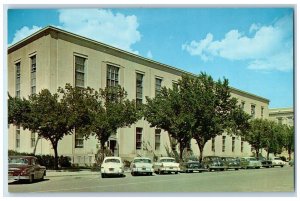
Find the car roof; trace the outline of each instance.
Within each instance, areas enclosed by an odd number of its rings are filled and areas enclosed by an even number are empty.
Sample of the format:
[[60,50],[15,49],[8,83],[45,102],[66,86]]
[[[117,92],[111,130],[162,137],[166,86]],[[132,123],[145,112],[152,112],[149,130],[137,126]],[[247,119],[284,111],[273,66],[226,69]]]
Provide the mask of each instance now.
[[120,159],[121,161],[121,158],[119,157],[115,157],[111,156],[109,157],[105,157],[104,160],[109,159]]
[[10,156],[7,158],[37,158],[34,156]]
[[160,157],[160,159],[174,159],[175,161],[175,158],[171,157]]
[[147,159],[152,160],[150,158],[146,157],[136,157],[132,160],[139,159]]

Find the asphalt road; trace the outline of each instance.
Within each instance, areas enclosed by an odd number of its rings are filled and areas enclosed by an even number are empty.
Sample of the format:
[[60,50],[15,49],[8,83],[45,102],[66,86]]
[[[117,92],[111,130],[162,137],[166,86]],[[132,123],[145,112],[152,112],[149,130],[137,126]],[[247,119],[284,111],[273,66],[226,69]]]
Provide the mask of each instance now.
[[45,177],[45,180],[35,182],[31,184],[15,182],[8,184],[8,192],[16,196],[18,196],[17,192],[35,192],[39,195],[43,196],[44,193],[63,192],[154,192],[158,193],[163,192],[232,192],[294,192],[294,167],[282,167],[241,170],[236,171],[232,170],[218,172],[186,173],[181,173],[177,175],[173,174],[146,176],[132,176],[128,173],[126,173],[126,177],[118,178],[101,178],[100,175],[83,175],[75,176],[53,177]]

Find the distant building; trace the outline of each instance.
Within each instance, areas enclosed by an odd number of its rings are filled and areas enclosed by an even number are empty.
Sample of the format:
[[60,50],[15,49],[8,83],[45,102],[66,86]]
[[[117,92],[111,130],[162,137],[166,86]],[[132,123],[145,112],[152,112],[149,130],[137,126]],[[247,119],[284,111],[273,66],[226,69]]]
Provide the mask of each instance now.
[[[182,74],[193,74],[131,53],[66,31],[50,26],[37,32],[8,48],[8,91],[13,96],[23,97],[27,98],[30,94],[37,93],[42,89],[48,88],[52,93],[57,92],[57,87],[64,87],[67,82],[74,86],[89,87],[97,89],[119,84],[127,91],[129,100],[134,99],[138,102],[145,103],[145,96],[154,98],[156,93],[163,86],[171,88],[180,78]],[[151,155],[149,151],[145,150],[145,144],[149,145],[147,149],[159,156],[166,155],[165,146],[170,146],[168,135],[165,131],[150,127],[148,122],[143,119],[128,128],[122,128],[110,138],[106,145],[116,154],[125,159],[129,160],[138,155]],[[58,155],[70,156],[73,163],[81,165],[92,165],[100,143],[93,137],[87,140],[75,133],[63,138],[58,145]],[[252,156],[251,146],[237,136],[230,136],[225,134],[208,141],[204,149],[204,155],[235,156]],[[231,95],[237,98],[242,108],[254,118],[269,118],[269,100],[231,87]],[[32,152],[37,141],[37,135],[19,127],[9,125],[8,134],[8,148],[20,152]],[[49,141],[42,139],[37,142],[36,154],[54,154]],[[193,139],[190,147],[195,155],[199,155],[198,147]]]
[[291,126],[295,125],[294,124],[294,112],[293,108],[275,108],[273,109],[269,109],[269,118],[274,121],[281,124],[285,124]]

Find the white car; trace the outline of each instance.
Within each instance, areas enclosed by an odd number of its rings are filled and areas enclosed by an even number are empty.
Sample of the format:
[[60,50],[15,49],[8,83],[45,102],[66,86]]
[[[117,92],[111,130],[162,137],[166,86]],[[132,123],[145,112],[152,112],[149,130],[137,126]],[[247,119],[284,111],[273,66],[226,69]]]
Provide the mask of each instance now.
[[108,176],[116,175],[117,176],[125,176],[124,173],[124,165],[120,157],[105,157],[102,164],[101,165],[101,177],[104,178]]
[[140,174],[152,175],[153,173],[153,165],[151,159],[146,157],[137,157],[135,158],[134,158],[130,166],[131,174],[134,176]]
[[273,167],[278,166],[283,167],[285,164],[285,162],[280,159],[282,158],[276,157],[272,159],[272,165]]
[[180,173],[179,163],[176,162],[174,158],[170,157],[162,157],[155,163],[154,164],[154,172],[158,174],[166,173],[170,173],[175,172],[173,173],[178,174],[179,171]]

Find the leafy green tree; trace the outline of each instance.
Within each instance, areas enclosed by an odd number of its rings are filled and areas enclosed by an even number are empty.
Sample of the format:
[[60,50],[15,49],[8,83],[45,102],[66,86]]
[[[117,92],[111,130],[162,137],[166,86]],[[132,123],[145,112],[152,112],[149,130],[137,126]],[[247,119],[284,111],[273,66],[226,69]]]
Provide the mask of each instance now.
[[292,152],[294,152],[295,143],[294,126],[283,125],[283,137],[284,139],[283,144],[284,148],[288,151],[289,156],[289,160],[291,160],[291,156]]
[[191,133],[192,115],[186,112],[186,109],[181,96],[179,92],[178,88],[168,89],[164,86],[156,97],[152,99],[147,96],[147,103],[144,107],[144,115],[145,119],[149,122],[151,127],[154,127],[162,129],[168,132],[169,135],[171,148],[175,145],[172,142],[173,138],[179,145],[179,160],[182,161],[183,151],[187,146],[191,139]]
[[58,142],[66,135],[72,134],[73,127],[71,123],[71,119],[72,115],[68,109],[67,105],[59,101],[59,95],[56,93],[52,94],[48,89],[43,89],[40,93],[31,95],[28,100],[24,99],[13,98],[9,96],[8,104],[9,116],[9,123],[12,123],[16,125],[21,125],[25,129],[27,129],[38,134],[38,136],[45,139],[50,141],[52,145],[54,151],[55,163],[55,169],[58,169],[58,154],[57,150],[58,146]]
[[129,126],[136,122],[141,117],[139,111],[136,107],[134,100],[130,101],[126,99],[127,93],[121,86],[109,87],[96,91],[90,88],[79,88],[68,85],[59,91],[63,94],[62,101],[66,103],[73,113],[76,130],[87,138],[91,136],[96,136],[100,143],[102,152],[104,153],[106,143],[111,135],[116,133],[118,128]]

